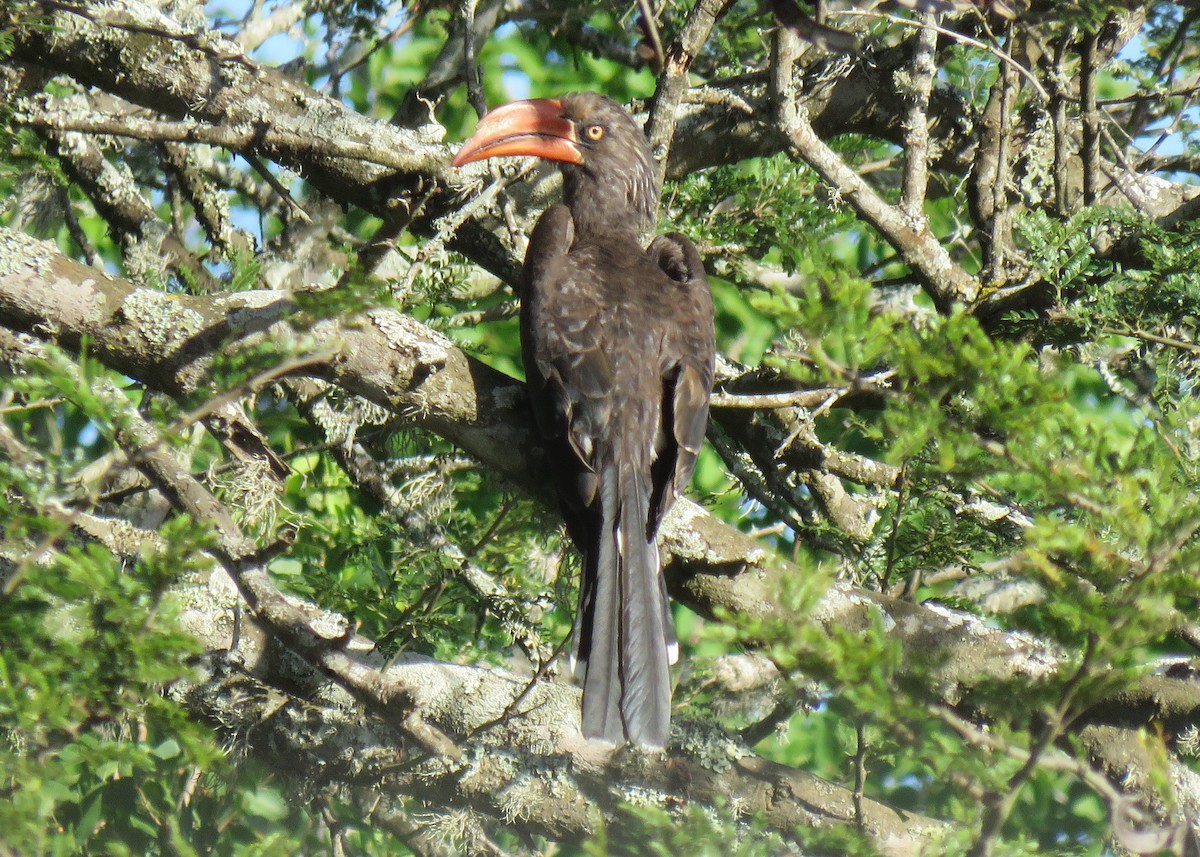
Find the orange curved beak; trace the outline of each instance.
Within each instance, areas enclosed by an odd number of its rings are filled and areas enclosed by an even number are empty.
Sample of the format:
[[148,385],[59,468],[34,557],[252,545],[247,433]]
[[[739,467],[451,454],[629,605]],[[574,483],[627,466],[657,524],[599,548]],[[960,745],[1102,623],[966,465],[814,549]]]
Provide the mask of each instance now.
[[452,162],[454,167],[491,157],[524,155],[579,164],[583,161],[573,123],[562,117],[562,103],[555,99],[531,99],[512,102],[489,112],[481,119],[474,134],[462,147]]

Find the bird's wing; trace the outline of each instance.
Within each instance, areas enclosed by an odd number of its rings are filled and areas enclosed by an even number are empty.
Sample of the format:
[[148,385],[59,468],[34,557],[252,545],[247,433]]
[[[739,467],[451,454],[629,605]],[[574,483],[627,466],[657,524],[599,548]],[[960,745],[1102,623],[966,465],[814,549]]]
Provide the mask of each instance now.
[[650,524],[653,531],[690,479],[706,430],[715,361],[715,339],[711,293],[699,254],[692,242],[680,233],[668,233],[654,239],[646,251],[671,281],[664,301],[672,316],[664,335],[661,367],[664,380],[664,429],[655,469],[653,514]]
[[[558,205],[546,210],[531,236],[526,259],[521,308],[522,353],[539,432],[549,445],[558,475],[560,500],[577,513],[595,503],[597,442],[608,420],[614,369],[602,341],[602,299],[571,265],[569,253],[575,235],[570,214],[564,206]],[[579,541],[578,522],[567,516],[572,537]]]

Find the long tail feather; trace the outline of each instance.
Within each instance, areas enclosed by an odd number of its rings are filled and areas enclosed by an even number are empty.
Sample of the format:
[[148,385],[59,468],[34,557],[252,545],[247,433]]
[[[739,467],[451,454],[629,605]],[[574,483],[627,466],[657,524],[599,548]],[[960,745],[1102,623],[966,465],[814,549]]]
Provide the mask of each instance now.
[[620,697],[619,636],[620,621],[616,527],[612,511],[618,507],[616,480],[602,476],[600,482],[600,526],[594,542],[585,553],[584,579],[577,622],[579,629],[577,640],[579,662],[576,669],[583,672],[584,686],[582,712],[583,730],[586,737],[600,739],[619,744],[625,740],[619,705]]
[[646,533],[650,494],[642,468],[622,467],[615,462],[600,471],[600,525],[594,545],[586,558],[577,632],[578,667],[584,674],[583,725],[585,736],[620,743],[628,740],[646,747],[663,747],[668,739],[671,701],[669,662],[677,649],[656,544]]
[[671,692],[668,645],[674,638],[663,597],[657,544],[647,535],[650,495],[646,472],[624,474],[618,541],[621,599],[621,629],[620,638],[622,678],[621,713],[629,740],[643,746],[664,747],[668,738],[671,706]]

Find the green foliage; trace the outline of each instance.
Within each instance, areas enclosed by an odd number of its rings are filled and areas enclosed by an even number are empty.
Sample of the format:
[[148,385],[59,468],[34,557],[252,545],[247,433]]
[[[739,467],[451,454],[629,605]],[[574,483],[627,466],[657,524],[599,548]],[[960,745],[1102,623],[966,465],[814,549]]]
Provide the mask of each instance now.
[[[832,385],[888,367],[894,374],[881,411],[833,409],[822,421],[825,437],[848,438],[899,466],[903,488],[884,505],[876,543],[857,558],[854,578],[887,586],[918,571],[959,567],[968,573],[1007,559],[1011,576],[1033,584],[1040,595],[999,621],[1092,654],[1081,679],[1072,668],[1036,687],[981,686],[973,703],[1003,707],[1017,724],[1071,699],[1065,717],[1085,710],[1146,661],[1146,652],[1167,644],[1178,617],[1190,613],[1200,593],[1193,570],[1200,559],[1195,508],[1197,456],[1179,443],[1193,431],[1200,407],[1170,390],[1168,412],[1135,407],[1074,352],[992,337],[967,313],[925,318],[917,326],[871,310],[871,291],[848,279],[839,288],[779,289],[760,300],[786,335],[771,365],[811,386]],[[771,640],[770,656],[788,675],[818,677],[831,694],[812,714],[795,717],[784,738],[764,744],[763,751],[850,786],[856,744],[853,723],[863,724],[870,769],[868,795],[936,817],[971,819],[979,804],[951,780],[1002,792],[1020,763],[978,750],[930,714],[926,687],[937,682],[938,663],[928,664],[928,684],[914,678],[911,660],[903,683],[895,672],[905,654],[883,625],[823,629],[794,620],[745,626],[748,640]],[[1196,243],[1174,236],[1146,250],[1155,267],[1136,276],[1142,291],[1091,254],[1089,227],[1076,223],[1076,231],[1031,218],[1040,231],[1034,243],[1042,272],[1065,293],[1084,281],[1099,284],[1075,310],[1097,327],[1141,316],[1165,327],[1169,313],[1190,332],[1191,315],[1180,312],[1195,279],[1172,280],[1172,270],[1184,271]],[[1043,772],[1026,785],[1019,802],[1020,829],[1057,832],[1012,853],[1042,853],[1069,836],[1088,854],[1100,847],[1087,833],[1103,812],[1094,795],[1073,785],[1071,798],[1045,799],[1065,786]],[[780,613],[791,618],[808,614],[813,594],[800,591]],[[1018,746],[1030,738],[1017,728],[997,737]],[[945,586],[925,590],[926,597],[947,593]],[[1157,359],[1179,362],[1169,351]]]
[[[446,659],[494,654],[508,642],[503,630],[491,620],[480,625],[478,595],[470,591],[455,572],[463,561],[455,555],[427,549],[430,539],[459,544],[476,542],[486,529],[490,537],[478,545],[475,561],[488,568],[505,567],[504,557],[530,554],[529,521],[536,511],[528,501],[510,503],[477,474],[464,471],[461,461],[445,451],[440,461],[415,453],[416,444],[426,447],[428,439],[393,435],[385,441],[388,454],[397,464],[396,504],[385,517],[373,502],[365,500],[334,464],[315,455],[294,460],[297,470],[289,480],[285,499],[297,528],[297,540],[287,557],[275,561],[270,568],[284,586],[354,618],[361,630],[389,651],[412,649]],[[502,578],[519,596],[536,602],[546,596],[535,581],[527,581],[512,569]],[[404,460],[412,461],[408,477],[404,478]]]
[[[254,813],[233,812],[239,780],[208,728],[190,720],[179,706],[163,695],[163,688],[190,676],[189,659],[198,653],[194,639],[176,628],[177,605],[165,589],[184,570],[202,561],[197,527],[180,520],[164,527],[160,548],[145,547],[137,558],[125,562],[95,545],[70,545],[68,520],[9,514],[5,524],[6,542],[37,545],[39,549],[6,575],[0,605],[0,755],[0,848],[10,853],[33,854],[103,853],[119,854],[172,853],[195,854],[204,841],[256,842]],[[276,824],[275,844],[257,853],[292,854],[299,840],[282,835]],[[17,480],[9,467],[1,468],[0,481],[8,491]]]
[[[841,263],[859,263],[857,247],[864,238],[853,230],[854,212],[831,199],[810,170],[799,168],[782,154],[769,158],[757,158],[692,174],[665,194],[665,206],[677,226],[699,241],[713,242],[710,264],[720,276],[739,271],[743,264],[750,261],[782,267],[787,273],[816,277]],[[844,144],[845,149],[857,150],[852,141]]]
[[[293,854],[303,845],[305,828],[293,811],[271,818],[269,831],[252,806],[242,806],[241,790],[263,775],[232,766],[212,731],[192,719],[165,691],[192,678],[191,660],[200,653],[195,639],[177,625],[181,607],[175,589],[182,577],[207,567],[208,528],[183,519],[168,520],[157,537],[123,556],[76,536],[76,514],[62,505],[64,492],[79,491],[78,474],[90,459],[81,453],[104,444],[83,442],[95,429],[121,422],[121,409],[93,393],[88,376],[103,371],[88,362],[76,368],[53,354],[39,374],[6,375],[7,389],[23,406],[6,408],[5,428],[35,444],[38,458],[20,462],[0,458],[4,545],[26,548],[19,560],[5,557],[0,589],[0,851],[24,854],[200,854],[219,841],[260,854]],[[281,800],[278,787],[264,781],[261,792]],[[113,526],[112,534],[119,543],[123,530],[95,518],[94,526]]]

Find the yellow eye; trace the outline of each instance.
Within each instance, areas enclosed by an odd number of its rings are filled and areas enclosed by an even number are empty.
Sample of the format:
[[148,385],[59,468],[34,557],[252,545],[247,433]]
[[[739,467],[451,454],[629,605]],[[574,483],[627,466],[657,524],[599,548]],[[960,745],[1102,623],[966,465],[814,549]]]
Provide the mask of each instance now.
[[585,128],[584,133],[587,138],[588,139],[594,142],[601,140],[605,134],[605,130],[602,126],[596,125],[590,125]]

